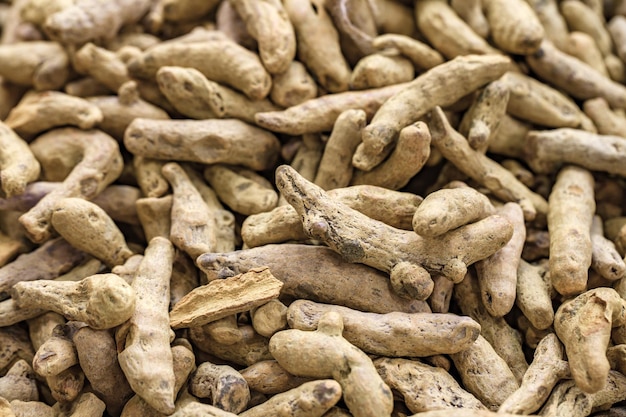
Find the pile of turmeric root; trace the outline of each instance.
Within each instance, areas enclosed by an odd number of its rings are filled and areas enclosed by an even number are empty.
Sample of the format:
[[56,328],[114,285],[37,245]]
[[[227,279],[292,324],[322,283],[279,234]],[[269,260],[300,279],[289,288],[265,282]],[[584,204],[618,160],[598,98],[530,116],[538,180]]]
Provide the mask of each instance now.
[[475,417],[533,415],[556,417],[626,417],[626,0],[3,0],[0,4],[0,411],[2,417],[270,416],[291,417]]

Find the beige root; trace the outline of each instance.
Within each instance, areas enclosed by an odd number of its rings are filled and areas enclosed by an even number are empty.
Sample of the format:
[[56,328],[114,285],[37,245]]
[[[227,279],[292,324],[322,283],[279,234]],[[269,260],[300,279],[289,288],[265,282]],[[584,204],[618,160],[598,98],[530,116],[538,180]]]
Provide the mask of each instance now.
[[506,111],[512,116],[537,124],[550,127],[578,127],[581,123],[581,112],[577,105],[569,98],[558,91],[528,76],[513,72],[508,72],[500,79],[508,88],[510,95]]
[[139,155],[135,155],[132,162],[135,175],[138,184],[144,195],[148,198],[155,198],[164,196],[169,189],[169,183],[162,174],[161,169],[166,162],[150,158],[145,158]]
[[602,219],[598,215],[594,215],[591,227],[592,258],[591,267],[603,277],[612,281],[622,278],[626,270],[626,264],[615,248],[615,244],[604,236]]
[[350,69],[341,51],[339,43],[339,36],[330,16],[325,10],[323,2],[316,0],[289,0],[285,2],[284,7],[294,28],[297,42],[297,52],[299,60],[309,69],[320,85],[329,91],[335,93],[347,90],[350,77]]
[[480,335],[471,347],[450,356],[461,376],[462,381],[466,389],[473,394],[488,408],[495,411],[509,396],[519,388],[518,382],[506,363],[493,349],[487,340]]
[[37,134],[55,127],[70,125],[76,126],[82,129],[90,129],[103,120],[103,114],[96,106],[81,98],[72,96],[56,91],[47,91],[45,92],[31,92],[26,94],[18,104],[8,115],[5,123],[19,134],[28,136]]
[[452,0],[450,3],[451,8],[472,28],[472,30],[482,37],[487,38],[490,30],[488,21],[484,13],[481,0]]
[[611,335],[611,329],[624,324],[626,320],[626,303],[614,289],[604,287],[587,291],[575,298],[564,302],[558,309],[555,315],[554,326],[556,333],[565,346],[573,378],[579,388],[588,393],[596,393],[605,387],[610,366],[606,354],[606,350],[609,344]]
[[552,285],[561,294],[569,296],[579,294],[586,290],[588,270],[592,262],[592,244],[590,231],[595,210],[594,189],[594,180],[592,174],[584,168],[573,166],[566,166],[560,171],[550,194],[548,218],[548,230],[550,234],[550,273]]
[[210,398],[212,405],[222,410],[238,414],[245,410],[250,399],[250,392],[246,380],[233,368],[227,365],[218,365],[208,362],[202,362],[191,376],[189,383],[189,389],[190,393],[199,398]]
[[523,0],[488,0],[483,3],[486,10],[486,16],[489,23],[490,30],[490,34],[494,42],[501,50],[515,54],[527,55],[535,52],[539,47],[545,35],[544,28],[536,15],[530,5]]
[[290,390],[299,386],[306,382],[310,381],[310,378],[299,377],[292,375],[287,372],[274,360],[259,361],[239,371],[247,382],[250,389],[265,394],[276,394]]
[[[419,235],[425,237],[432,237],[439,236],[464,225],[483,219],[495,213],[494,208],[489,199],[483,194],[470,187],[461,187],[463,188],[442,189],[429,194],[416,209],[412,221],[413,230]],[[441,216],[442,212],[446,212],[446,216]]]
[[372,47],[379,50],[390,49],[396,49],[404,56],[408,58],[415,67],[427,70],[443,63],[444,60],[440,53],[433,49],[429,46],[419,41],[408,36],[394,33],[387,33],[376,37],[372,41]]
[[115,53],[106,49],[99,47],[92,43],[87,43],[74,53],[72,60],[75,69],[82,74],[88,75],[112,91],[117,91],[125,83],[131,80],[125,64],[119,56]]
[[551,299],[552,285],[547,269],[547,265],[533,265],[522,259],[519,264],[517,272],[517,278],[516,304],[532,324],[536,328],[541,330],[549,328],[552,324],[554,319],[554,311]]
[[352,91],[324,95],[317,98],[312,98],[282,111],[270,112],[262,112],[255,115],[256,124],[271,131],[293,135],[301,135],[306,133],[331,131],[336,120],[343,111],[351,109],[361,109],[365,111],[368,118],[371,118],[386,100],[407,87],[408,83],[404,83],[370,90]]
[[68,281],[41,280],[37,281],[16,283],[11,290],[11,294],[17,305],[21,307],[35,307],[60,313],[70,320],[83,321],[95,329],[106,329],[114,327],[126,321],[131,315],[135,305],[135,294],[131,287],[121,278],[114,274],[96,274],[76,282]]
[[419,121],[414,124],[407,126],[401,130],[395,147],[387,159],[369,171],[365,172],[359,170],[355,171],[351,183],[352,185],[367,184],[378,186],[393,190],[398,190],[407,185],[410,180],[421,170],[426,163],[430,155],[431,149],[430,145],[431,141],[430,133],[427,126],[424,122]]
[[431,114],[429,124],[433,143],[443,155],[447,159],[455,165],[462,172],[489,189],[495,196],[505,201],[517,202],[523,208],[525,220],[533,220],[537,215],[541,219],[547,214],[548,205],[545,199],[538,194],[532,191],[522,183],[509,171],[493,160],[472,149],[464,138],[452,128],[441,108],[436,108]]
[[55,154],[65,154],[69,153],[73,156],[75,165],[69,174],[63,181],[62,186],[50,192],[44,197],[31,209],[20,217],[20,222],[28,232],[30,238],[37,242],[45,241],[51,234],[51,217],[55,206],[61,198],[76,197],[90,200],[95,197],[120,175],[123,166],[123,162],[118,143],[112,138],[106,134],[97,130],[83,131],[73,128],[63,128],[51,131],[38,137],[31,145],[31,149],[37,154],[47,153],[53,164]]
[[131,387],[147,402],[156,409],[165,413],[174,412],[174,384],[175,380],[170,345],[170,335],[168,311],[170,294],[169,287],[174,255],[173,245],[166,239],[157,236],[149,244],[132,282],[132,288],[139,296],[129,321],[116,331],[116,341],[121,350],[118,356],[119,363]]
[[255,331],[261,335],[270,338],[275,333],[286,328],[287,326],[287,314],[288,308],[281,301],[274,299],[258,307],[251,310],[250,317]]
[[243,341],[243,335],[239,328],[237,321],[237,314],[233,314],[223,318],[213,321],[201,326],[203,331],[211,338],[217,342],[224,345],[230,345]]
[[287,319],[291,328],[303,330],[314,330],[324,314],[331,311],[340,314],[344,324],[343,338],[365,352],[381,356],[396,357],[422,357],[435,355],[456,353],[468,348],[476,339],[480,332],[480,326],[470,318],[447,314],[423,313],[410,314],[395,312],[385,314],[365,313],[339,306],[320,304],[305,300],[297,300],[290,305],[287,314]]
[[548,397],[550,393],[559,380],[568,378],[570,375],[569,363],[563,359],[564,349],[555,334],[548,334],[539,343],[535,351],[533,360],[523,378],[520,388],[513,393],[503,402],[498,410],[498,413],[525,414],[529,414],[538,410]]
[[[129,63],[128,68],[131,75],[146,79],[154,77],[159,69],[164,66],[177,66],[195,68],[210,80],[226,84],[242,92],[251,99],[255,100],[262,99],[268,95],[271,87],[271,79],[257,55],[234,42],[221,32],[212,31],[202,38],[203,41],[197,42],[190,41],[166,42],[151,47]],[[214,65],[217,61],[220,65]]]
[[235,167],[231,167],[219,164],[215,164],[205,168],[204,175],[207,181],[212,187],[220,199],[234,211],[246,215],[256,214],[269,211],[276,207],[278,200],[278,195],[268,180],[253,171],[247,169]]
[[350,80],[350,88],[356,90],[381,87],[411,81],[414,77],[414,68],[412,62],[394,51],[381,51],[366,56],[359,60],[353,70]]
[[[609,77],[609,73],[601,51],[592,36],[584,32],[574,31],[569,34],[566,52],[584,62],[606,77]],[[563,2],[567,4],[572,2]]]
[[550,41],[544,40],[539,50],[532,55],[528,55],[526,59],[532,70],[542,79],[552,84],[566,92],[575,98],[584,100],[597,97],[604,97],[613,108],[626,108],[626,87],[609,79],[578,59],[558,50]]
[[160,89],[179,113],[195,119],[218,118],[235,118],[250,123],[254,123],[254,117],[257,112],[276,111],[280,109],[267,99],[253,100],[238,92],[209,80],[198,70],[191,68],[164,66],[157,71],[156,78]]
[[253,268],[268,266],[277,279],[282,280],[281,296],[291,297],[295,299],[307,299],[323,303],[340,305],[359,310],[380,313],[387,313],[395,311],[408,313],[429,312],[428,307],[423,301],[404,299],[395,294],[391,288],[386,274],[364,265],[347,263],[331,249],[319,246],[284,244],[280,245],[266,245],[256,248],[221,254],[205,254],[199,257],[197,264],[210,278],[223,278],[246,272]]
[[57,402],[71,406],[71,403],[77,399],[81,393],[84,387],[85,378],[80,366],[76,365],[63,371],[56,375],[50,376],[45,379],[52,396]]
[[507,219],[514,227],[513,235],[504,247],[489,257],[477,263],[476,267],[483,304],[492,316],[501,317],[510,312],[515,302],[518,276],[518,267],[521,260],[521,255],[526,236],[526,231],[522,209],[517,203],[506,203],[505,205],[496,209],[496,213]]
[[[235,313],[242,312],[263,304],[271,299],[278,297],[282,282],[273,277],[268,268],[255,268],[243,274],[224,280],[215,280],[206,285],[196,288],[180,300],[170,312],[170,323],[173,329],[188,327],[201,326],[212,321]],[[219,298],[214,296],[219,293]]]
[[287,70],[281,74],[274,74],[272,82],[272,88],[269,95],[272,101],[280,106],[287,107],[291,107],[297,105],[310,99],[314,99],[317,95],[318,87],[311,75],[307,71],[306,67],[301,63],[297,61],[292,61]]
[[392,393],[388,386],[384,383],[378,374],[371,360],[361,351],[342,337],[343,325],[341,316],[337,313],[332,311],[326,313],[321,317],[316,331],[287,330],[276,333],[270,340],[270,351],[282,367],[288,372],[297,376],[307,376],[317,378],[333,377],[341,386],[343,391],[343,397],[351,413],[356,417],[377,416],[389,416],[393,407]]
[[285,72],[296,55],[296,36],[285,7],[281,1],[273,0],[256,1],[246,0],[233,0],[232,4],[246,24],[247,30],[252,37],[258,41],[259,55],[266,69],[272,74],[279,74]]
[[60,325],[53,329],[52,333],[48,339],[39,347],[33,359],[33,370],[38,374],[44,377],[56,375],[78,363],[78,358],[75,347],[71,339],[71,333],[75,330],[70,327],[72,326]]
[[407,406],[411,412],[418,413],[430,410],[447,410],[454,413],[457,409],[470,409],[483,410],[487,408],[475,397],[463,389],[451,375],[443,369],[429,366],[418,361],[398,358],[379,358],[374,361],[377,371],[384,381],[394,390],[400,393],[404,399]]
[[415,122],[434,107],[449,105],[480,87],[500,77],[506,71],[510,64],[510,59],[499,56],[480,56],[472,55],[460,57],[433,68],[420,76],[410,83],[404,89],[387,100],[375,114],[370,124],[364,128],[362,135],[363,143],[358,147],[353,159],[353,164],[358,168],[364,170],[370,170],[380,163],[389,153],[401,129],[410,124]]
[[0,121],[0,197],[7,198],[20,195],[25,192],[27,184],[33,182],[39,177],[40,171],[40,165],[30,149],[27,143],[22,139],[6,124]]
[[522,346],[522,341],[517,330],[510,326],[504,318],[492,316],[483,304],[481,298],[481,294],[478,281],[474,273],[470,270],[461,283],[457,284],[454,289],[453,296],[456,303],[464,314],[470,317],[480,324],[481,328],[481,336],[490,345],[488,350],[493,352],[506,363],[518,383],[521,381],[528,367]]
[[15,362],[22,359],[31,364],[34,356],[33,347],[28,338],[28,335],[24,329],[16,326],[0,327],[0,340],[3,346],[2,355],[0,358],[0,373],[5,374]]
[[600,97],[587,100],[583,103],[583,109],[585,113],[593,122],[596,126],[600,135],[609,135],[620,136],[626,127],[626,119],[611,109],[606,100]]
[[202,253],[210,252],[215,248],[217,240],[214,222],[209,209],[198,191],[193,185],[184,170],[177,163],[166,163],[162,169],[162,173],[172,186],[173,192],[169,238],[177,247],[187,253],[194,259]]
[[420,0],[415,5],[415,16],[418,28],[435,48],[435,49],[443,54],[446,58],[451,59],[461,55],[476,54],[500,54],[498,50],[490,46],[486,40],[477,33],[473,31],[471,27],[463,21],[447,3],[437,0]]
[[[390,273],[392,284],[397,291],[402,291],[417,299],[426,299],[430,294],[433,285],[427,269],[440,273],[457,282],[465,275],[467,266],[490,255],[502,247],[511,236],[512,226],[505,220],[497,216],[491,216],[478,222],[457,229],[440,237],[425,239],[412,232],[399,230],[370,218],[328,197],[323,190],[299,176],[293,169],[287,166],[282,166],[277,169],[276,180],[278,188],[302,218],[305,231],[312,237],[322,240],[339,253],[349,262],[362,263]],[[485,245],[465,245],[465,239],[479,239]]]
[[361,131],[366,123],[366,115],[364,111],[359,109],[350,109],[341,113],[335,122],[330,136],[326,144],[315,178],[313,182],[325,190],[340,188],[349,185],[353,173],[352,160],[352,156],[361,140]]
[[240,414],[241,417],[262,417],[274,413],[284,413],[290,416],[296,417],[321,416],[335,404],[340,400],[342,393],[342,388],[340,384],[333,380],[319,380],[304,383],[300,386],[285,392],[281,393],[275,395],[265,402],[249,409]]
[[[3,63],[0,70],[0,74],[6,81],[25,86],[33,86],[37,91],[61,89],[69,77],[69,57],[61,45],[55,42],[45,41],[33,41],[31,42],[19,42],[11,44],[4,44],[0,46],[0,59]],[[29,53],[24,53],[25,49]]]
[[[278,156],[279,146],[278,139],[270,133],[235,119],[219,120],[215,119],[201,120],[153,120],[140,118],[134,120],[126,130],[124,142],[129,151],[138,156],[157,159],[200,162],[205,164],[224,163],[244,166],[256,170],[263,170],[274,166]],[[255,141],[250,141],[249,137],[254,137]]]
[[44,31],[50,38],[65,44],[80,44],[97,39],[112,39],[123,25],[138,22],[149,9],[151,2],[146,0],[137,1],[119,0],[108,2],[103,4],[95,0],[77,0],[74,4],[49,16],[44,23]]
[[138,199],[136,203],[137,213],[147,241],[157,236],[169,238],[171,225],[171,211],[173,196],[169,195],[160,198],[154,197],[144,198]]
[[39,401],[39,396],[34,372],[30,365],[25,360],[20,359],[10,368],[4,376],[0,378],[0,397],[10,401],[18,400],[23,401]]
[[73,246],[94,256],[101,260],[110,267],[124,263],[133,253],[127,246],[124,236],[111,218],[107,215],[105,211],[93,203],[80,198],[65,198],[60,200],[55,204],[50,221],[56,231]]
[[600,135],[576,129],[562,128],[553,130],[539,131],[532,131],[528,133],[525,146],[525,159],[535,173],[546,173],[556,171],[561,164],[569,163],[584,167],[590,170],[607,172],[625,176],[626,172],[624,161],[624,139],[619,136]]
[[608,31],[604,20],[604,16],[600,16],[592,11],[590,7],[583,2],[579,2],[568,0],[561,2],[560,7],[561,12],[571,31],[577,31],[585,33],[591,36],[604,56],[611,55],[612,43],[611,36]]
[[223,344],[218,342],[207,335],[201,327],[194,327],[190,328],[190,339],[198,349],[216,357],[243,366],[249,366],[260,361],[273,359],[269,349],[268,339],[257,334],[251,325],[246,325],[238,327],[242,337],[237,343]]

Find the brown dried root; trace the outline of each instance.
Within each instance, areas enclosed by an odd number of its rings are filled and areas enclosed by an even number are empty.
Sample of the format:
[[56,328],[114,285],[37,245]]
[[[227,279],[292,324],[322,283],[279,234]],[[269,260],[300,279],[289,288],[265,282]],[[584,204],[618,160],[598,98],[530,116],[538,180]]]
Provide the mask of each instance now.
[[513,225],[514,231],[512,236],[505,246],[489,257],[476,263],[476,268],[482,301],[488,312],[495,317],[501,317],[510,312],[515,302],[518,276],[518,267],[521,260],[521,255],[526,236],[526,231],[522,209],[517,203],[506,203],[505,205],[496,209],[495,213],[505,218]]
[[231,3],[245,23],[248,32],[258,43],[259,55],[266,69],[272,74],[279,74],[285,72],[296,55],[296,36],[288,15],[281,1],[273,0],[256,1],[252,0],[233,0]]
[[220,0],[209,0],[205,1],[189,0],[161,0],[160,3],[162,6],[163,19],[170,22],[182,22],[196,19],[207,14],[217,6]]
[[31,86],[37,91],[61,89],[69,78],[69,58],[63,47],[56,42],[44,41],[32,41],[30,42],[19,42],[11,44],[4,44],[0,46],[0,60],[3,64],[0,68],[0,75],[7,81],[24,86]]
[[525,374],[519,389],[509,396],[502,404],[498,410],[498,413],[529,414],[538,410],[548,397],[553,388],[560,380],[570,377],[570,370],[568,362],[563,359],[564,350],[563,347],[555,334],[548,334],[540,342],[535,351],[533,360]]
[[626,128],[626,119],[611,109],[606,100],[600,97],[587,100],[583,103],[583,109],[586,115],[591,119],[601,135],[609,135],[620,136]]
[[613,108],[626,108],[626,87],[607,78],[585,63],[557,49],[550,41],[544,40],[539,50],[533,54],[526,57],[526,61],[534,72],[542,79],[552,84],[566,92],[575,98],[584,100],[597,97],[604,97]]
[[418,413],[430,410],[447,410],[453,414],[459,409],[471,409],[482,410],[487,409],[475,396],[464,390],[454,378],[444,369],[429,366],[418,361],[398,358],[379,358],[374,361],[377,371],[382,378],[390,387],[401,395],[410,411],[414,413]]
[[147,0],[136,1],[128,0],[115,0],[103,4],[95,0],[77,0],[74,4],[49,16],[45,21],[43,28],[46,34],[52,39],[65,44],[83,44],[89,41],[101,39],[112,39],[122,26],[138,22],[149,9],[151,2]]
[[556,386],[540,412],[542,416],[551,417],[563,416],[580,417],[584,417],[589,415],[595,410],[605,410],[610,408],[614,404],[624,400],[626,397],[626,378],[621,373],[614,371],[610,371],[604,382],[605,388],[593,394],[585,392],[573,381],[563,381]]
[[0,378],[0,397],[10,401],[18,400],[23,401],[39,401],[39,396],[34,372],[30,365],[25,360],[20,359],[10,368],[4,376]]
[[378,50],[395,49],[399,51],[401,55],[405,56],[412,62],[415,67],[422,69],[427,70],[443,63],[444,60],[440,53],[433,49],[429,46],[419,41],[408,36],[392,33],[388,33],[376,37],[372,41],[372,47]]
[[83,131],[73,128],[64,128],[54,130],[40,136],[30,145],[35,154],[46,154],[53,161],[56,155],[70,154],[75,165],[69,174],[63,181],[63,185],[49,193],[19,219],[31,239],[36,242],[42,242],[50,237],[52,228],[50,219],[55,206],[61,198],[77,197],[89,200],[95,197],[120,175],[123,166],[123,162],[118,143],[112,138],[103,132],[95,130]]
[[171,211],[173,196],[169,195],[160,198],[154,197],[144,198],[138,199],[136,203],[137,213],[147,241],[157,236],[169,238],[171,226]]
[[112,333],[106,330],[95,330],[86,326],[78,329],[73,333],[72,338],[80,365],[94,392],[106,405],[107,411],[113,415],[119,415],[124,405],[134,393],[122,371],[118,362],[116,345]]
[[56,91],[46,91],[44,92],[30,92],[26,94],[17,106],[13,108],[4,122],[21,135],[31,136],[58,126],[71,125],[76,126],[82,129],[90,129],[103,120],[103,114],[96,106],[81,98],[72,96]]
[[[215,280],[206,285],[197,288],[185,296],[173,308],[170,313],[170,323],[172,328],[176,329],[180,328],[201,326],[205,324],[232,314],[247,311],[256,306],[261,305],[273,298],[277,298],[283,284],[272,275],[267,267],[263,268],[255,268],[243,274],[223,280]],[[219,297],[214,296],[219,293]]]
[[0,411],[6,413],[6,417],[57,417],[58,415],[56,410],[43,402],[35,401],[25,401],[15,400],[11,401],[9,410],[5,410],[2,406],[2,402],[6,402],[7,407],[9,407],[9,402],[3,398],[0,398]]
[[612,327],[623,326],[626,321],[626,303],[613,288],[602,287],[587,291],[575,298],[564,302],[558,309],[555,315],[554,326],[556,332],[565,347],[573,378],[576,382],[576,386],[588,393],[596,393],[605,387],[610,366],[609,362],[606,356],[606,350],[609,345]]
[[328,91],[335,93],[347,90],[350,77],[350,69],[341,51],[339,43],[339,36],[330,16],[326,11],[323,2],[316,0],[289,0],[285,2],[284,7],[294,28],[297,42],[297,52],[299,60],[309,69],[318,82]]
[[26,142],[21,138],[6,124],[0,121],[0,197],[5,198],[9,198],[23,194],[25,192],[27,184],[34,181],[39,177],[40,171],[40,165],[33,154]]
[[11,291],[11,296],[19,307],[35,307],[60,313],[70,320],[83,321],[95,329],[106,329],[114,327],[126,321],[131,315],[135,305],[135,294],[131,287],[121,278],[114,274],[97,274],[76,282],[66,281],[41,280],[29,282],[19,282],[14,285]]
[[87,255],[83,252],[75,248],[62,238],[57,238],[47,242],[30,252],[22,254],[12,262],[0,268],[0,293],[4,299],[13,285],[19,282],[26,282],[43,279],[48,280],[54,279],[58,277],[86,259]]
[[592,258],[591,267],[604,278],[613,281],[617,280],[623,277],[626,270],[626,264],[616,249],[615,244],[604,236],[602,219],[598,215],[594,215],[591,227]]
[[544,28],[531,7],[523,0],[486,0],[484,4],[487,19],[489,23],[490,30],[490,34],[494,42],[501,50],[515,54],[526,55],[534,53],[539,47],[545,35]]
[[564,128],[544,131],[532,131],[528,133],[525,148],[525,160],[535,173],[547,173],[556,171],[563,163],[571,163],[595,171],[601,171],[626,176],[626,166],[624,158],[624,138],[619,136],[600,135],[576,129]]
[[276,394],[290,390],[299,386],[306,382],[310,381],[310,378],[306,378],[294,376],[285,371],[275,360],[268,360],[258,362],[239,371],[248,384],[250,389],[264,394]]
[[217,342],[224,345],[231,345],[243,341],[243,335],[239,328],[237,321],[237,314],[232,314],[225,317],[208,323],[202,326],[202,330],[211,338]]
[[234,211],[246,215],[256,214],[269,211],[276,207],[278,200],[278,195],[268,180],[253,171],[246,169],[218,164],[205,167],[204,176],[207,181],[215,191],[220,200],[230,207]]
[[394,149],[386,160],[367,172],[356,170],[351,181],[351,185],[369,184],[393,190],[397,190],[403,188],[423,167],[426,163],[430,155],[431,149],[430,145],[431,141],[430,133],[427,126],[424,122],[419,121],[414,124],[405,127],[400,131],[398,139]]
[[274,359],[269,351],[269,343],[268,339],[257,334],[251,325],[246,325],[238,327],[242,337],[239,342],[226,344],[220,343],[213,339],[204,331],[202,327],[191,327],[189,331],[189,336],[195,347],[215,357],[243,366],[249,366],[260,361]]
[[347,263],[331,249],[325,247],[305,245],[283,244],[279,245],[266,245],[256,248],[227,253],[201,255],[197,261],[199,267],[211,279],[233,276],[261,266],[268,266],[276,278],[283,282],[280,295],[297,299],[307,299],[323,303],[340,305],[359,310],[380,313],[387,313],[395,311],[408,313],[429,312],[428,306],[422,301],[412,300],[399,297],[391,288],[386,274],[364,265]]
[[550,273],[552,285],[561,294],[568,296],[579,294],[585,290],[587,286],[588,270],[592,262],[592,244],[590,231],[595,210],[594,189],[594,180],[592,174],[584,168],[571,165],[565,167],[560,171],[550,194],[549,202],[548,223],[548,230],[550,234]]
[[343,398],[351,413],[356,417],[376,416],[377,417],[390,415],[393,407],[392,393],[388,386],[380,378],[371,360],[360,350],[342,338],[343,324],[341,316],[337,313],[332,311],[326,313],[321,317],[316,331],[287,330],[276,333],[270,340],[270,351],[281,366],[288,372],[297,376],[307,376],[317,378],[333,377],[341,386],[343,391]]
[[169,238],[177,247],[187,253],[194,259],[202,253],[213,251],[217,241],[214,220],[209,209],[199,192],[193,185],[182,167],[175,163],[166,163],[162,169],[162,173],[172,186],[173,192]]
[[38,349],[33,359],[33,370],[38,374],[44,377],[57,375],[62,372],[78,363],[78,358],[75,347],[71,339],[74,329],[66,325],[60,325],[54,328],[50,336]]
[[[280,145],[277,138],[270,133],[235,119],[219,120],[215,119],[203,120],[153,120],[140,118],[134,120],[126,130],[124,142],[129,151],[138,156],[157,159],[200,162],[205,164],[224,163],[243,166],[256,170],[264,170],[274,166],[278,155]],[[248,139],[254,136],[254,142]]]
[[[221,32],[211,31],[198,42],[188,41],[180,41],[166,42],[153,46],[128,63],[129,74],[140,78],[147,79],[154,77],[159,69],[164,66],[175,66],[195,68],[210,80],[226,84],[242,92],[251,99],[255,100],[262,99],[268,95],[271,87],[271,79],[257,55],[234,42]],[[214,65],[217,61],[220,65]]]
[[277,394],[272,397],[268,400],[239,414],[242,417],[261,417],[276,413],[296,417],[321,416],[341,399],[342,392],[342,388],[340,384],[333,380],[319,380],[304,383],[300,386],[285,392]]
[[290,305],[287,314],[288,323],[291,328],[303,330],[315,330],[324,314],[331,311],[339,314],[342,318],[344,325],[343,337],[349,342],[365,352],[386,357],[422,357],[443,354],[457,353],[469,347],[476,339],[480,332],[480,326],[470,318],[448,314],[422,313],[410,314],[395,312],[384,314],[366,313],[340,306],[314,303],[306,300],[297,300]]
[[489,45],[487,41],[476,32],[456,14],[454,10],[445,2],[437,0],[421,0],[415,3],[415,18],[419,29],[424,35],[435,49],[443,54],[446,58],[451,59],[459,56],[473,54],[500,54],[501,52]]
[[63,198],[55,204],[50,221],[55,230],[74,247],[92,255],[101,260],[110,267],[124,263],[134,253],[128,248],[124,236],[112,219],[107,215],[105,211],[95,204],[80,198]]
[[479,336],[471,347],[450,356],[460,374],[464,387],[473,394],[488,408],[494,411],[514,392],[519,388],[518,382],[506,363],[494,350],[484,337]]
[[389,153],[401,129],[416,121],[434,107],[450,105],[480,87],[500,77],[506,71],[510,64],[510,59],[500,56],[479,56],[473,55],[458,58],[435,67],[418,77],[402,90],[387,100],[375,114],[370,124],[364,128],[362,135],[363,143],[358,147],[353,159],[353,165],[361,170],[369,171],[381,162]]
[[353,172],[352,161],[352,156],[361,139],[361,131],[366,123],[366,115],[364,111],[359,109],[350,109],[341,113],[335,122],[330,136],[324,148],[324,152],[320,161],[316,175],[313,182],[325,190],[335,189],[348,186],[352,177]]
[[246,380],[233,368],[227,365],[218,365],[208,362],[202,362],[191,376],[189,383],[189,392],[199,398],[209,398],[212,405],[222,410],[238,414],[246,409],[250,398],[250,392]]
[[538,215],[540,219],[548,213],[548,205],[544,198],[532,191],[517,179],[513,174],[491,159],[479,152],[472,150],[464,137],[452,128],[441,108],[437,107],[430,115],[429,125],[433,144],[437,147],[444,157],[454,164],[459,170],[490,190],[495,196],[505,201],[517,202],[523,208],[525,220],[532,220]]
[[171,414],[174,410],[175,393],[174,388],[175,380],[170,342],[170,334],[168,310],[170,293],[169,288],[174,252],[172,243],[166,239],[157,237],[150,241],[144,256],[132,282],[132,289],[139,295],[128,322],[116,330],[116,341],[120,351],[118,358],[120,366],[133,390],[155,409],[166,414]]
[[0,373],[5,374],[15,362],[22,359],[31,364],[34,356],[33,347],[29,340],[27,332],[24,329],[17,326],[12,326],[10,327],[4,327],[0,328],[0,338],[2,355],[0,357]]
[[[277,168],[276,179],[277,187],[302,218],[305,231],[312,237],[322,240],[339,253],[349,262],[362,263],[390,273],[392,284],[397,291],[402,291],[417,299],[426,299],[430,294],[433,285],[427,269],[440,273],[457,282],[465,275],[467,266],[490,255],[502,247],[511,236],[512,226],[505,220],[497,216],[491,216],[478,222],[463,227],[437,238],[424,239],[413,232],[399,230],[370,218],[328,197],[323,190],[299,176],[293,169],[287,166]],[[484,242],[484,246],[480,245],[466,245],[465,239]]]
[[336,120],[343,111],[351,109],[361,109],[365,111],[368,118],[371,118],[386,100],[405,89],[409,85],[405,83],[368,90],[354,91],[324,95],[317,98],[312,98],[282,111],[270,112],[262,112],[255,115],[256,124],[271,131],[293,135],[301,135],[306,133],[331,131]]
[[255,331],[261,335],[270,338],[275,333],[286,328],[287,326],[287,306],[277,299],[273,299],[262,305],[250,311],[250,318]]

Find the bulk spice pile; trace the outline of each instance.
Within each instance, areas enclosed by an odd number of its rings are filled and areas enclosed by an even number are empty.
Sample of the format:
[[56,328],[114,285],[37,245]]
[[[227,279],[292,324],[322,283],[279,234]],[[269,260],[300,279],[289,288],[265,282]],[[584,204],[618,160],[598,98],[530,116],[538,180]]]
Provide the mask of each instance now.
[[423,416],[626,416],[626,382],[626,201],[626,2],[618,0],[282,0],[17,0],[0,2],[0,416],[43,416]]

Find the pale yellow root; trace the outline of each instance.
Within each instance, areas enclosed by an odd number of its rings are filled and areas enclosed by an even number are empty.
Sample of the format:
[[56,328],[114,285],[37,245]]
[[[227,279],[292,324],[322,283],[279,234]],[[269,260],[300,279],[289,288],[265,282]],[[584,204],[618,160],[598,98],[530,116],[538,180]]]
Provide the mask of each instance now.
[[21,138],[6,124],[0,121],[0,197],[7,198],[17,196],[25,192],[27,184],[36,180],[39,176],[41,168],[40,164],[26,142]]

